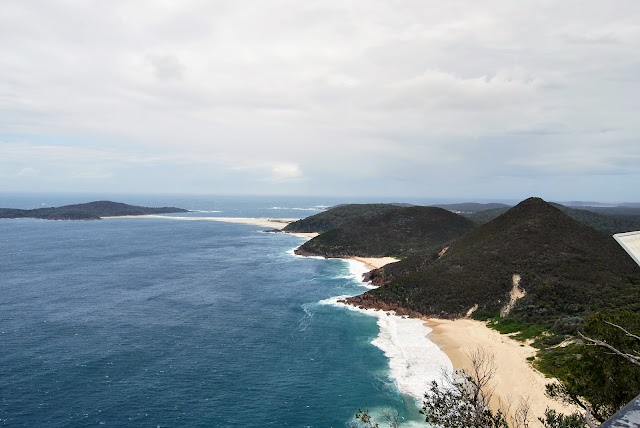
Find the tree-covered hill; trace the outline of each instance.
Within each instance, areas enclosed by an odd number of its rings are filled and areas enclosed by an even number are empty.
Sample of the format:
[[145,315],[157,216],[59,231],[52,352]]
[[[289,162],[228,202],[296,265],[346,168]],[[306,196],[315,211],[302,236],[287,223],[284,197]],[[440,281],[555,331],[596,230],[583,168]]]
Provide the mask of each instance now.
[[505,208],[507,209],[511,206],[501,203],[478,203],[468,202],[466,203],[447,204],[443,204],[433,205],[433,206],[449,210],[454,212],[461,213],[476,213],[496,209]]
[[319,255],[330,257],[360,256],[365,257],[406,256],[434,248],[452,240],[475,227],[473,222],[461,216],[440,208],[419,206],[407,207],[392,206],[381,209],[372,205],[373,210],[367,211],[366,215],[360,215],[343,221],[338,225],[302,245],[296,252],[305,255]]
[[0,208],[0,218],[33,218],[55,220],[96,220],[102,217],[113,216],[138,215],[171,213],[188,212],[188,210],[172,207],[161,207],[155,208],[136,206],[120,203],[108,201],[96,201],[93,202],[55,207],[40,208],[28,210]]
[[[640,215],[635,214],[635,208],[629,208],[623,207],[602,209],[596,208],[589,208],[583,207],[579,209],[558,204],[552,203],[552,205],[564,212],[574,219],[584,224],[610,235],[618,233],[640,230]],[[478,223],[485,223],[492,220],[505,213],[510,207],[500,207],[486,210],[473,212],[465,212],[461,214]]]
[[640,269],[612,238],[571,218],[557,208],[538,198],[529,198],[495,219],[472,230],[450,244],[442,256],[420,254],[371,272],[371,278],[381,287],[351,299],[351,303],[372,307],[400,308],[405,311],[428,315],[453,318],[463,316],[472,308],[478,305],[474,315],[480,317],[497,316],[509,300],[515,274],[521,277],[519,285],[527,294],[516,303],[508,317],[524,322],[550,326],[563,317],[580,316],[603,310],[640,310]]
[[347,204],[331,208],[325,211],[303,219],[288,224],[283,230],[288,232],[311,233],[309,232],[323,233],[336,227],[348,220],[357,218],[366,219],[387,211],[393,211],[399,207],[393,204]]

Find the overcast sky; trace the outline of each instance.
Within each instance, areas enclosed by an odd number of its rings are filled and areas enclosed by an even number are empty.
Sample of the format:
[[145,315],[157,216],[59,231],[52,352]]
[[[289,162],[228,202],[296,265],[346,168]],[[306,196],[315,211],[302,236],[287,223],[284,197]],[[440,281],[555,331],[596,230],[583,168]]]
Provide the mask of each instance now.
[[3,0],[0,4],[0,191],[332,195],[448,197],[462,200],[537,196],[558,200],[640,201],[640,0],[577,1],[285,0],[73,1]]

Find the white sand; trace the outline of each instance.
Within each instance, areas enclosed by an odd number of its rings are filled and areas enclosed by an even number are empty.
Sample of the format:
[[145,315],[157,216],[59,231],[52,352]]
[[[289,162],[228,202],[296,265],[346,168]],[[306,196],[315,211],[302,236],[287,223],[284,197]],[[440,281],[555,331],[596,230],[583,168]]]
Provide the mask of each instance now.
[[[470,370],[471,364],[468,354],[473,351],[482,348],[495,355],[497,369],[494,379],[495,390],[492,405],[494,411],[498,409],[501,401],[506,404],[509,400],[514,408],[522,397],[528,399],[530,404],[530,420],[532,427],[542,427],[536,417],[543,416],[547,407],[566,414],[572,413],[580,409],[554,400],[545,396],[545,385],[554,381],[533,368],[527,358],[535,355],[537,350],[529,345],[520,342],[487,327],[485,323],[469,319],[448,320],[436,319],[427,319],[421,322],[424,326],[419,328],[418,320],[396,316],[392,313],[369,309],[361,309],[350,306],[349,309],[359,311],[378,318],[380,333],[373,344],[382,349],[390,360],[391,375],[401,391],[415,397],[417,401],[421,400],[432,380],[441,380],[442,370],[449,371],[453,368]],[[387,258],[371,259],[351,258],[351,262],[357,261],[378,267],[398,260]],[[339,296],[328,300],[323,303],[340,305],[337,301],[348,296]],[[449,361],[443,360],[441,354],[432,348],[433,343],[447,356]],[[426,344],[424,338],[425,334],[428,340]]]
[[[255,225],[277,229],[281,229],[290,223],[298,219],[279,219],[257,218],[227,217],[197,217],[181,216],[159,215],[132,215],[130,216],[122,216],[102,217],[112,219],[126,218],[147,219],[151,218],[158,219],[183,220],[192,221],[214,221],[234,223]],[[308,234],[298,234],[305,237]]]
[[494,395],[496,399],[491,403],[494,410],[498,407],[498,396],[503,402],[510,399],[515,407],[521,398],[528,398],[531,406],[531,412],[532,426],[542,426],[536,418],[544,415],[545,409],[549,407],[559,412],[567,414],[576,411],[578,407],[569,407],[562,403],[548,398],[545,394],[545,385],[553,381],[532,367],[527,358],[536,355],[536,349],[487,327],[484,322],[468,319],[447,320],[435,319],[427,319],[425,324],[433,330],[428,337],[442,349],[447,355],[456,369],[470,369],[471,362],[467,354],[479,348],[483,348],[494,355],[497,369],[494,379],[496,388]]
[[367,268],[371,269],[375,269],[383,267],[387,264],[392,263],[399,261],[400,260],[392,257],[382,257],[378,258],[364,257],[349,257],[351,259],[364,263]]

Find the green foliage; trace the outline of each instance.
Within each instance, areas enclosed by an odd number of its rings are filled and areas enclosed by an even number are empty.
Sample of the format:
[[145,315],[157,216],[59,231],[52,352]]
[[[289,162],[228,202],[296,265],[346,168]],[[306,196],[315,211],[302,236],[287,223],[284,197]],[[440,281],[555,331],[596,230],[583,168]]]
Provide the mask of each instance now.
[[[370,413],[369,408],[359,409],[354,416],[355,422],[351,423],[350,426],[352,428],[380,428],[379,423],[374,420]],[[399,415],[396,410],[386,409],[383,413],[383,417],[390,428],[399,428]]]
[[[640,230],[640,209],[636,208],[615,207],[603,208],[595,208],[591,207],[582,209],[573,208],[557,204],[551,204],[555,207],[564,212],[572,218],[588,226],[610,235],[617,233]],[[461,214],[477,223],[482,224],[490,221],[505,213],[510,208],[506,207],[502,207],[477,212],[465,213]]]
[[443,204],[433,205],[433,206],[449,210],[453,212],[462,213],[476,213],[496,209],[506,209],[510,208],[508,205],[500,203],[458,203],[456,204]]
[[487,323],[487,326],[496,330],[503,334],[510,334],[512,338],[522,341],[539,337],[548,330],[546,327],[538,325],[524,323],[520,321],[508,318],[494,318]]
[[584,428],[587,426],[585,422],[583,417],[578,413],[574,413],[570,415],[564,415],[556,412],[555,410],[547,408],[545,412],[544,418],[540,417],[538,419],[543,425],[546,428]]
[[[640,368],[606,349],[595,345],[580,341],[566,347],[546,350],[541,353],[535,364],[542,371],[563,381],[563,386],[549,387],[549,393],[579,403],[582,397],[589,404],[592,413],[598,420],[602,421],[609,417],[640,393]],[[640,341],[627,336],[620,330],[606,323],[607,320],[621,326],[632,332],[640,333],[640,314],[633,312],[620,312],[609,314],[597,314],[589,318],[584,327],[584,334],[592,338],[605,341],[615,348],[632,354],[640,351]]]
[[288,224],[283,230],[289,232],[313,233],[311,232],[322,233],[338,227],[347,220],[358,218],[365,219],[375,215],[398,208],[396,205],[388,204],[350,204],[346,205],[340,205],[317,214]]
[[[373,421],[368,408],[362,409],[359,408],[354,417],[356,421],[360,421],[363,428],[379,428],[379,424]],[[355,423],[351,425],[355,427]]]
[[33,218],[57,220],[95,220],[107,216],[139,215],[184,212],[189,212],[181,208],[169,207],[153,208],[136,206],[108,201],[98,201],[82,204],[70,205],[59,207],[40,208],[31,210],[5,209],[0,208],[0,218]]
[[505,417],[500,411],[493,413],[485,403],[474,397],[475,390],[472,386],[468,375],[460,371],[456,373],[458,378],[452,381],[451,385],[439,385],[436,381],[432,382],[430,389],[425,395],[421,412],[425,415],[425,421],[435,427],[450,428],[466,427],[471,428],[509,428]]
[[[360,215],[354,218],[345,219],[343,222],[302,245],[298,252],[302,254],[311,254],[332,257],[359,256],[365,257],[404,256],[419,253],[423,255],[435,252],[443,245],[473,228],[474,224],[463,217],[440,208],[430,207],[386,207],[382,211],[378,205],[373,205],[366,215]],[[334,210],[344,210],[348,206],[333,209],[317,215],[325,218]],[[304,220],[306,226],[310,224],[314,216]],[[301,225],[294,225],[292,229],[297,230]]]
[[[557,328],[562,335],[580,325],[579,318],[584,318],[598,310],[623,310],[640,311],[640,269],[614,239],[572,219],[556,208],[539,199],[530,198],[492,221],[472,230],[451,243],[448,250],[442,257],[434,258],[423,252],[373,272],[371,278],[379,288],[350,300],[356,304],[373,307],[396,306],[427,315],[449,318],[463,316],[477,303],[477,317],[497,317],[502,307],[509,299],[514,273],[521,275],[520,287],[526,291],[526,296],[519,300],[507,318],[519,322],[520,339],[534,337],[543,329]],[[535,326],[527,329],[521,325]]]

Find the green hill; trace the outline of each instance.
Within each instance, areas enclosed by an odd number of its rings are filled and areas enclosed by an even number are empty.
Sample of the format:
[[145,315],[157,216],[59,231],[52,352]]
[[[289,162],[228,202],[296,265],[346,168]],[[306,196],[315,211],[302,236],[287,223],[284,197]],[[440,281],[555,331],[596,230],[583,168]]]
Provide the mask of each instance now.
[[475,213],[490,210],[504,208],[508,209],[509,205],[504,204],[500,203],[480,203],[467,202],[467,203],[447,204],[443,204],[433,205],[433,206],[445,209],[453,212],[460,213]]
[[640,310],[640,269],[611,237],[578,222],[551,205],[538,198],[529,198],[495,219],[469,232],[452,243],[442,257],[417,255],[371,272],[371,279],[381,287],[351,299],[351,303],[371,307],[397,308],[402,311],[451,318],[461,317],[477,305],[474,317],[497,317],[510,299],[514,275],[521,275],[519,286],[527,294],[515,304],[508,317],[523,322],[549,326],[563,317],[587,315],[597,310]]
[[[390,206],[381,209],[374,205],[366,214],[344,220],[340,224],[305,243],[295,253],[306,255],[320,255],[328,257],[360,256],[365,257],[405,256],[432,249],[456,238],[474,227],[474,223],[463,217],[440,208],[419,206],[407,207]],[[317,215],[330,214],[331,210]]]
[[[561,210],[574,219],[588,226],[592,227],[605,233],[611,235],[618,233],[640,230],[640,215],[625,214],[633,212],[633,208],[626,209],[622,208],[616,210],[612,209],[603,209],[577,208],[569,207],[559,204],[552,203],[553,206]],[[470,212],[461,213],[466,217],[478,223],[485,223],[494,219],[508,211],[509,207],[501,207],[482,211]]]
[[283,230],[287,232],[315,233],[322,233],[335,228],[346,221],[355,218],[361,218],[365,219],[387,211],[391,211],[399,208],[392,204],[348,204],[334,207],[325,211],[303,219],[288,224]]
[[33,218],[55,220],[97,220],[102,217],[111,216],[141,215],[171,213],[188,212],[188,210],[172,207],[163,207],[155,208],[136,206],[120,203],[108,201],[96,201],[88,203],[69,205],[58,207],[51,207],[26,210],[16,209],[0,208],[0,218]]

